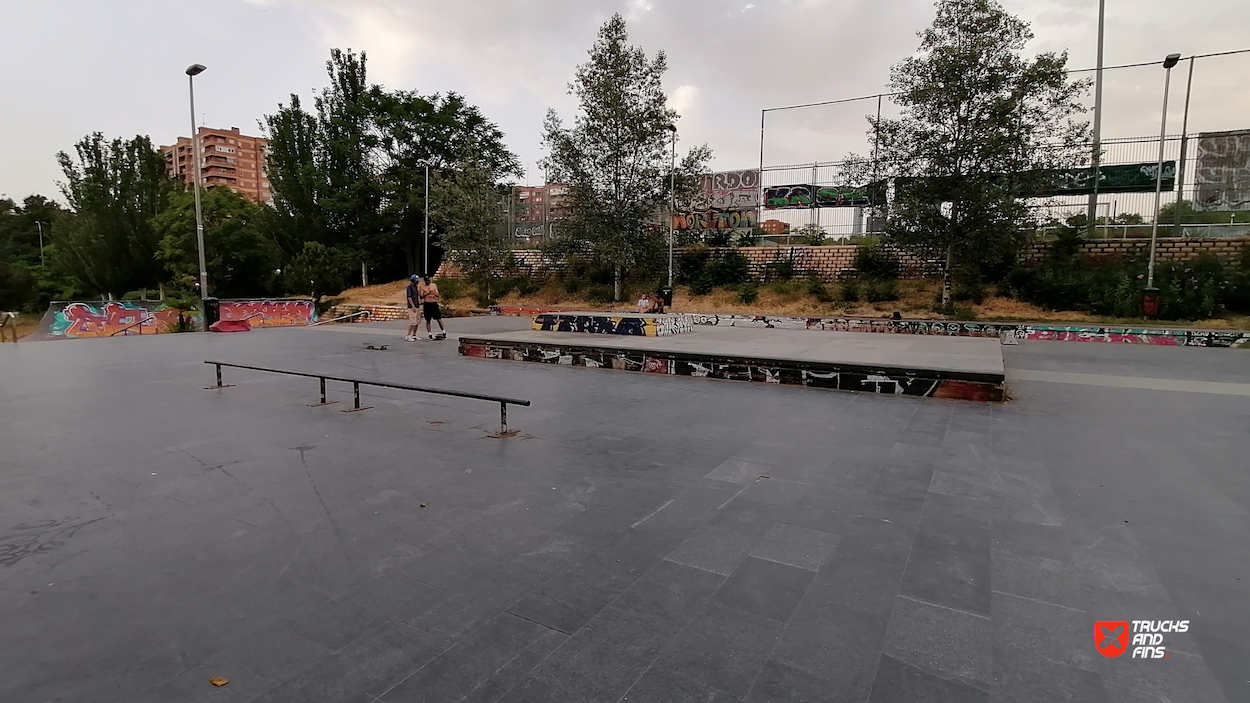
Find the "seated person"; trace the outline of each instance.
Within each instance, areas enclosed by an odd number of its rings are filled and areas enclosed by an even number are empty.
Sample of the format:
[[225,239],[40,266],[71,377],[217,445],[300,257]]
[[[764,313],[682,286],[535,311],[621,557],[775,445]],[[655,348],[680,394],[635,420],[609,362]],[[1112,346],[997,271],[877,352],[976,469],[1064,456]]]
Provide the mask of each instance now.
[[662,295],[657,294],[653,300],[649,312],[661,314],[665,313],[665,302]]
[[639,313],[644,313],[651,312],[652,304],[645,292],[637,302],[637,308]]

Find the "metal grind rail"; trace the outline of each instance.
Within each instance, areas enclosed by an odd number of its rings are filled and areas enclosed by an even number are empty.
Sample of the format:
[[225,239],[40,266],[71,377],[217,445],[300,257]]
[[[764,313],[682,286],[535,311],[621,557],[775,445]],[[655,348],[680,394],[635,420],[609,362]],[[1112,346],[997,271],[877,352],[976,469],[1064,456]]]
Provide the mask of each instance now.
[[292,371],[218,361],[205,360],[204,363],[214,365],[216,372],[216,386],[206,387],[210,390],[231,387],[232,384],[222,384],[222,367],[226,367],[319,379],[321,402],[312,406],[318,406],[336,403],[338,401],[326,401],[326,380],[351,383],[353,387],[354,407],[341,412],[355,412],[370,408],[360,406],[360,386],[370,386],[473,399],[500,403],[500,435],[507,434],[507,404],[529,407],[532,401],[470,392],[431,388],[378,381],[346,378],[316,373]]

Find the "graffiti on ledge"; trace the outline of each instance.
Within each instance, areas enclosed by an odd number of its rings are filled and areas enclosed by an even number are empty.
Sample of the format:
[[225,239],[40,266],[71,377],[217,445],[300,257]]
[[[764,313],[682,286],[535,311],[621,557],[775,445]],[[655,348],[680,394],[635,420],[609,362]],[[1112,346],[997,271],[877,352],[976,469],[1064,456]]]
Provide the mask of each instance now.
[[124,301],[111,301],[102,303],[68,302],[58,309],[50,309],[47,317],[48,329],[47,333],[50,338],[67,338],[72,339],[151,334],[166,332],[177,325],[180,310],[159,304]]
[[831,365],[792,364],[771,360],[698,360],[679,355],[646,352],[641,350],[596,349],[574,346],[469,339],[461,342],[458,353],[470,357],[633,371],[647,373],[768,383],[880,394],[946,398],[991,402],[1003,401],[1003,384],[989,381],[946,379]]
[[1099,326],[1064,326],[1023,323],[964,322],[931,320],[897,320],[882,318],[823,318],[781,317],[727,314],[689,314],[695,325],[745,326],[771,328],[974,337],[1002,337],[1011,332],[1017,339],[1040,341],[1069,341],[1204,347],[1235,347],[1250,343],[1250,332],[1217,330],[1138,328]]
[[248,300],[230,301],[222,300],[219,304],[219,316],[221,320],[233,321],[246,319],[252,328],[266,327],[303,326],[316,321],[315,307],[311,300]]
[[600,334],[610,334],[636,336],[668,336],[693,331],[693,322],[685,315],[647,316],[618,316],[575,314],[562,314],[544,313],[535,315],[532,330]]

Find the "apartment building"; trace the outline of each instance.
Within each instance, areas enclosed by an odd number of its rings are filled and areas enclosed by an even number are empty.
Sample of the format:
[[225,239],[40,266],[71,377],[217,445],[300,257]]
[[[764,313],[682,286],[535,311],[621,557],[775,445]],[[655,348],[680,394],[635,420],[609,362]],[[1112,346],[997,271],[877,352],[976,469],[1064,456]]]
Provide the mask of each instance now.
[[[198,131],[201,151],[201,182],[204,187],[225,186],[258,203],[272,203],[273,197],[265,171],[268,139],[243,135],[236,126],[228,130],[200,127]],[[194,157],[192,139],[180,136],[174,145],[160,147],[171,175],[192,185],[194,181],[193,161]]]

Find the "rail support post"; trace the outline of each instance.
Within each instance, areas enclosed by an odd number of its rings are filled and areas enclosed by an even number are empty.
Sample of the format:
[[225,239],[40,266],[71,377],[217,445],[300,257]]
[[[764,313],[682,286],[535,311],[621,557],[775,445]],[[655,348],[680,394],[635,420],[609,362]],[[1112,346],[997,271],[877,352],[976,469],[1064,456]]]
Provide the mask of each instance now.
[[501,423],[500,434],[505,434],[508,432],[507,421],[506,403],[502,402],[500,404],[501,419]]
[[326,395],[326,377],[319,377],[320,393],[320,402],[316,403],[308,404],[309,407],[318,407],[336,403],[339,401],[328,401]]
[[354,397],[354,406],[355,407],[341,411],[346,413],[357,412],[363,410],[370,409],[371,406],[361,407],[360,402],[360,393],[359,389],[360,383],[357,381],[352,381]]
[[214,390],[229,387],[233,387],[233,384],[223,384],[222,379],[222,368],[220,364],[214,364],[216,376],[216,385],[205,387],[205,389]]

